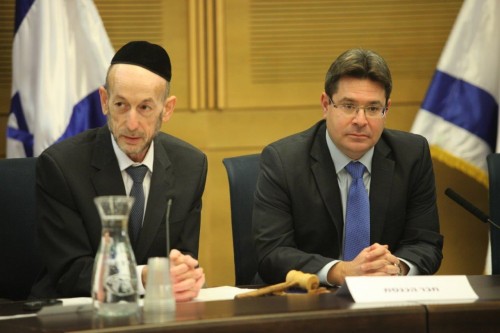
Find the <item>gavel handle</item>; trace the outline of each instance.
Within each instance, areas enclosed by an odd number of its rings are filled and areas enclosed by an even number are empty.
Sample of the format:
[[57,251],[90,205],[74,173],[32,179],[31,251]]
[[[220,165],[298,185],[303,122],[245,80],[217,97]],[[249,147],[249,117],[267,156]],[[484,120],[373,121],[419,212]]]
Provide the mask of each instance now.
[[284,290],[293,286],[297,284],[294,282],[284,282],[277,284],[268,286],[254,290],[244,293],[236,295],[235,298],[241,298],[252,297],[261,296],[273,293],[273,292],[284,291]]

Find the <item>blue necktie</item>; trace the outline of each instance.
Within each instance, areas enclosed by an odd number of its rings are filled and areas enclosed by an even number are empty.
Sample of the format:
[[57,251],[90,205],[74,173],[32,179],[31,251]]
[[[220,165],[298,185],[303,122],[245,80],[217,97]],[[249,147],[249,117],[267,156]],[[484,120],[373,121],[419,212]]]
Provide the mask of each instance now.
[[352,177],[352,181],[349,190],[346,207],[346,212],[344,250],[343,259],[347,261],[353,260],[362,250],[370,245],[370,207],[368,194],[363,182],[363,174],[366,166],[359,162],[350,162],[345,168]]
[[145,165],[141,165],[136,167],[130,167],[126,169],[127,173],[129,174],[133,181],[133,185],[129,195],[135,198],[134,203],[131,210],[129,220],[129,233],[132,244],[136,243],[139,233],[139,232],[142,227],[142,223],[144,214],[145,196],[144,198],[143,182],[144,178],[148,169]]

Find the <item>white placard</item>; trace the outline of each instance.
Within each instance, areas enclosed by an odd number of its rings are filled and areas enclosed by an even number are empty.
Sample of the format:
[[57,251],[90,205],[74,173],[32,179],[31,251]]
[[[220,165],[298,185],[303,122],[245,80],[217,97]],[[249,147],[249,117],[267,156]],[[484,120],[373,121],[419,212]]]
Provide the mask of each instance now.
[[[406,301],[469,301],[479,298],[472,288],[466,276],[442,276],[406,276],[374,277],[346,277],[346,284],[351,295],[356,303],[379,302]],[[346,290],[339,290],[341,295]],[[341,289],[347,287],[343,286]]]

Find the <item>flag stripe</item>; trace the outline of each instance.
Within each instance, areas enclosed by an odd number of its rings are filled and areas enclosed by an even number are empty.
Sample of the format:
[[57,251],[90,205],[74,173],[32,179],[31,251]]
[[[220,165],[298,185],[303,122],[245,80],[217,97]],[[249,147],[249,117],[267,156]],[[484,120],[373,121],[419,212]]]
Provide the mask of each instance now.
[[15,19],[14,34],[16,34],[18,29],[26,15],[29,11],[35,0],[18,0],[16,3]]
[[497,132],[498,110],[498,104],[493,97],[488,92],[469,83],[440,71],[436,71],[427,95],[422,105],[422,109],[427,110],[460,127],[467,130],[481,138],[488,143],[492,151],[495,151]]
[[66,138],[70,137],[83,131],[89,128],[92,128],[100,126],[106,122],[106,118],[102,112],[98,112],[89,113],[88,110],[100,110],[101,106],[100,101],[100,97],[97,89],[90,94],[74,106],[73,110],[72,115],[68,126],[66,130],[63,134],[57,141],[60,141]]

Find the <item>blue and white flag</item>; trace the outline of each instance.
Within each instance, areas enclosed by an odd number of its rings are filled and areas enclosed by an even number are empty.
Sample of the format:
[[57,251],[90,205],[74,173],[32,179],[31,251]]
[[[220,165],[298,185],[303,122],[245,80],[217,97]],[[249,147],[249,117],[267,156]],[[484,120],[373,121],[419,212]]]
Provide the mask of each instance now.
[[440,59],[434,76],[420,110],[415,120],[411,131],[425,136],[430,144],[433,157],[452,167],[457,168],[487,186],[487,165],[486,158],[488,154],[499,151],[500,147],[498,132],[499,124],[500,78],[500,0],[466,0],[461,9]]
[[13,46],[13,75],[11,103],[7,132],[7,157],[37,156],[51,144],[90,128],[103,125],[106,121],[103,115],[97,90],[105,81],[106,72],[114,52],[97,10],[92,0],[17,0],[16,5],[15,32]]

